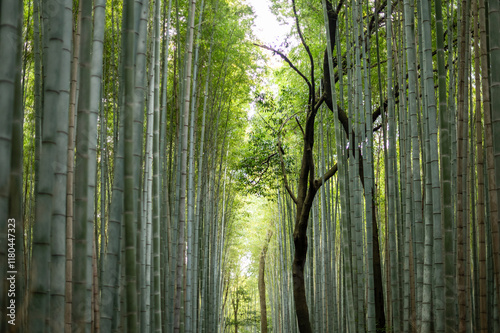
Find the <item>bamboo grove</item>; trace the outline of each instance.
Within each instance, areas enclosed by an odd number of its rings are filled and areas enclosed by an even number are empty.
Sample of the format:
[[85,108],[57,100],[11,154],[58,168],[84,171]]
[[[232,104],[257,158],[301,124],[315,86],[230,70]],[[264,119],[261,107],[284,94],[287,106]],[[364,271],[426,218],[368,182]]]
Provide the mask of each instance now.
[[[210,1],[53,1],[8,1],[0,1],[1,69],[1,199],[1,332],[169,332],[218,331],[221,321],[226,229],[234,218],[234,186],[228,169],[234,162],[234,146],[242,139],[252,75],[256,75],[258,51],[245,40],[251,38],[252,9],[238,2]],[[14,293],[8,299],[8,271],[17,271]],[[15,237],[7,234],[7,221],[15,223]],[[15,303],[15,311],[8,310],[11,301]],[[7,243],[15,245],[15,251],[8,250]]]
[[[254,14],[249,4],[236,0],[124,0],[0,0],[0,256],[0,332],[500,332],[500,214],[500,3],[496,0],[401,0],[271,1],[271,10],[282,22],[290,21],[290,33],[275,45],[264,45],[252,32]],[[265,57],[283,60],[283,65],[269,69]]]
[[[498,174],[499,166],[498,96],[495,92],[500,58],[496,53],[499,24],[498,1],[381,1],[369,2],[352,0],[299,6],[293,2],[286,11],[295,19],[296,46],[287,54],[271,48],[283,58],[289,74],[278,73],[280,92],[263,95],[262,110],[270,119],[286,114],[277,133],[283,186],[276,188],[278,218],[275,225],[276,238],[267,277],[276,281],[268,288],[275,331],[326,332],[495,332],[499,330]],[[307,304],[297,305],[299,289],[305,289]],[[295,166],[283,157],[294,153]],[[290,88],[291,76],[297,88]],[[314,68],[323,66],[323,73]],[[306,258],[300,258],[299,249]]]

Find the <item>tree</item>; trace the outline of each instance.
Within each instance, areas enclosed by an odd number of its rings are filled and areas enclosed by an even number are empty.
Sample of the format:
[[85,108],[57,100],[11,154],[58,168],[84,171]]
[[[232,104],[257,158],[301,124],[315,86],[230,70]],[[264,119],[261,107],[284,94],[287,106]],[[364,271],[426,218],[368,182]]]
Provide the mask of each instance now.
[[[332,111],[337,107],[334,96],[333,85],[335,78],[331,79],[333,72],[327,69],[333,56],[328,56],[325,51],[324,71],[325,79],[325,93],[318,97],[315,86],[315,74],[313,57],[309,47],[304,38],[300,26],[295,1],[292,4],[298,34],[309,59],[310,78],[306,77],[282,52],[266,46],[257,45],[272,51],[281,56],[288,64],[305,82],[308,88],[308,100],[304,126],[299,125],[302,132],[302,148],[301,163],[297,187],[297,195],[292,191],[287,178],[283,156],[283,148],[280,141],[278,141],[278,150],[286,189],[296,206],[295,224],[293,234],[295,247],[293,263],[293,278],[294,298],[298,325],[301,332],[312,332],[306,294],[304,273],[308,247],[307,230],[311,211],[316,194],[322,185],[337,173],[339,165],[335,164],[320,177],[315,177],[315,165],[313,152],[315,140],[315,122],[318,111],[324,101]],[[342,1],[335,10],[331,3],[327,1],[324,7],[326,24],[329,38],[328,42],[332,49],[335,44],[336,24],[339,11],[342,7]],[[354,131],[349,128],[347,116],[340,108],[337,116],[347,133],[352,136],[352,159],[355,155],[357,146]],[[379,259],[373,262],[378,280],[377,286],[381,291],[381,273]],[[376,226],[373,235],[374,241],[374,252],[378,252],[378,235]],[[378,325],[385,326],[383,311],[377,315]],[[377,300],[378,308],[383,308],[383,298],[377,293]],[[360,178],[363,179],[363,163],[360,157],[359,163]],[[374,121],[380,114],[380,108],[371,117]],[[283,124],[279,131],[293,117],[289,117]],[[375,218],[373,224],[377,226]],[[327,53],[332,54],[331,50]]]

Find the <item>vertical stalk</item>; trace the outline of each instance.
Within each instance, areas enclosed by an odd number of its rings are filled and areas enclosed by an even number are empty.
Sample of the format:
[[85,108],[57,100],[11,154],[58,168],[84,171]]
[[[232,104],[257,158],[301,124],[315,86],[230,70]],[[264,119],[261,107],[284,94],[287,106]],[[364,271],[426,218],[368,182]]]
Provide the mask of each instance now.
[[83,1],[79,3],[79,8],[77,18],[77,28],[73,32],[73,55],[71,71],[70,96],[69,118],[68,139],[67,177],[66,220],[66,302],[65,310],[66,324],[65,330],[67,333],[71,332],[72,326],[72,300],[73,278],[73,270],[72,266],[73,260],[73,234],[74,212],[74,169],[75,160],[74,156],[75,150],[75,112],[77,100],[78,74],[80,50],[81,20],[81,12]]
[[125,250],[125,279],[126,301],[126,312],[125,316],[127,328],[127,332],[134,333],[138,331],[137,322],[138,315],[137,298],[136,240],[137,234],[135,208],[136,204],[134,200],[134,171],[135,167],[134,146],[134,122],[135,91],[134,87],[135,77],[134,69],[135,59],[135,45],[134,2],[132,0],[124,2],[123,19],[123,43],[125,54],[123,59],[124,97],[124,137],[124,214]]
[[[500,29],[500,5],[494,1],[487,1],[488,15],[488,24],[489,32],[487,37],[489,56],[489,68],[491,108],[490,107],[491,117],[491,131],[493,144],[494,168],[496,190],[496,202],[491,201],[492,210],[496,211],[496,218],[493,217],[491,226],[493,242],[492,244],[494,273],[496,284],[496,293],[497,301],[500,301],[500,230],[498,208],[500,205],[500,119],[500,35],[497,33]],[[495,187],[491,184],[493,191]]]
[[[186,45],[186,50],[183,92],[184,92],[182,105],[183,115],[183,125],[181,133],[181,144],[180,169],[181,173],[180,182],[179,212],[178,223],[178,247],[177,252],[176,292],[174,308],[174,332],[180,332],[182,294],[184,279],[185,253],[186,249],[185,238],[186,208],[186,193],[188,145],[189,121],[190,100],[191,86],[192,57],[194,34],[194,26],[196,6],[196,0],[191,0],[189,9],[187,38]],[[189,263],[192,259],[187,258]]]
[[[15,331],[16,327],[13,323],[23,327],[21,319],[12,321],[11,313],[12,302],[15,302],[18,313],[18,318],[21,318],[24,276],[22,263],[23,237],[22,198],[23,124],[23,95],[21,81],[22,76],[23,14],[23,2],[18,2],[1,3],[2,13],[0,17],[0,42],[2,46],[0,53],[2,61],[0,65],[0,110],[2,110],[2,120],[0,126],[0,155],[3,160],[0,164],[0,245],[0,266],[2,277],[0,284],[0,291],[2,295],[0,315],[0,330],[7,332]],[[16,295],[11,295],[12,284],[17,285]],[[12,258],[11,253],[18,254]]]

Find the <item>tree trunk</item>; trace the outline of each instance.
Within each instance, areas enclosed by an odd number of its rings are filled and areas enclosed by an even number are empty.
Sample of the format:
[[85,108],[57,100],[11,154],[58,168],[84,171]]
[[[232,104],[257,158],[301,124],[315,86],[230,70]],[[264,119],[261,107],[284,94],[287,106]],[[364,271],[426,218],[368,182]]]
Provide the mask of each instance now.
[[[308,223],[309,215],[312,207],[312,203],[317,190],[316,186],[311,186],[306,193],[308,182],[308,177],[301,175],[300,180],[297,204],[296,221],[293,236],[295,248],[294,258],[292,268],[293,282],[294,298],[299,329],[300,333],[307,333],[312,332],[307,302],[304,275],[304,271],[306,260],[308,244],[307,236],[306,232]],[[306,133],[305,142],[303,164],[303,171],[307,162],[307,155],[312,152],[311,145],[309,146]]]
[[304,277],[304,272],[307,250],[307,235],[298,235],[294,234],[295,255],[292,268],[293,276],[293,281],[294,299],[299,330],[302,333],[307,333],[312,332],[310,322],[307,302],[306,297]]

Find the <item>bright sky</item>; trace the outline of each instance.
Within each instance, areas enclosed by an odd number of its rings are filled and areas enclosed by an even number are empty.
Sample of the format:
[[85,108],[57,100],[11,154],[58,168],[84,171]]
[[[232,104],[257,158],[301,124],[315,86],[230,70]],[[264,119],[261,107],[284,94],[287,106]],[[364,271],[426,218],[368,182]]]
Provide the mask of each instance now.
[[[290,30],[292,26],[292,23],[288,22],[288,24],[278,22],[277,17],[270,11],[271,1],[269,0],[246,0],[246,3],[252,7],[256,16],[254,21],[253,32],[254,34],[260,41],[264,45],[283,50],[281,46]],[[270,61],[266,65],[275,68],[280,67],[283,61],[278,55],[274,55],[274,57],[270,51],[265,51]],[[253,102],[248,111],[249,118],[252,118],[255,113]],[[287,50],[284,50],[286,55]]]
[[246,0],[246,2],[252,6],[256,14],[255,25],[253,28],[254,33],[266,46],[277,45],[284,41],[286,35],[290,29],[290,25],[280,24],[269,8],[272,3],[268,0]]

